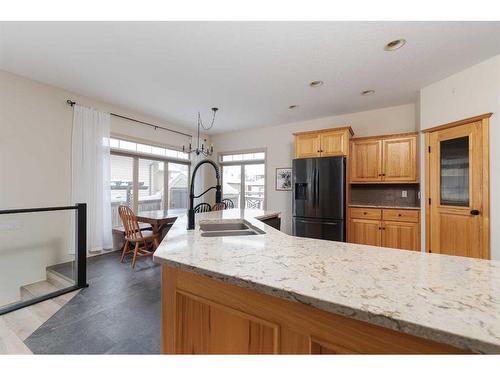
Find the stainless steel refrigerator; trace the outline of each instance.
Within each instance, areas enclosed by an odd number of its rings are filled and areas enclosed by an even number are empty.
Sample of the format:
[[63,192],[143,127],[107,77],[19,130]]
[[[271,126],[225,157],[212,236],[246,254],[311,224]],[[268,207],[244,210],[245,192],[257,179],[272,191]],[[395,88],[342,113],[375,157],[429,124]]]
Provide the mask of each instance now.
[[297,236],[331,240],[345,242],[345,157],[328,157],[297,159],[293,160],[293,234]]

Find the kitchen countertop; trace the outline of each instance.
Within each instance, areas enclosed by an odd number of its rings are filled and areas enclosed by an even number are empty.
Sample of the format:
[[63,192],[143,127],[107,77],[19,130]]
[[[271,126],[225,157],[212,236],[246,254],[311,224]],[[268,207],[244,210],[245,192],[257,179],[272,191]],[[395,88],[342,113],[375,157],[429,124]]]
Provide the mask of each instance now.
[[154,261],[276,297],[305,304],[326,311],[461,348],[483,353],[500,353],[500,262],[392,249],[289,236],[255,219],[277,216],[278,212],[270,211],[234,209],[197,214],[195,220],[245,219],[267,233],[261,235],[234,237],[201,237],[199,229],[186,231],[187,219],[185,215],[178,218],[154,254]]
[[359,208],[371,208],[390,209],[396,209],[415,210],[420,210],[420,207],[410,206],[401,206],[381,205],[380,205],[360,204],[348,204],[348,207]]

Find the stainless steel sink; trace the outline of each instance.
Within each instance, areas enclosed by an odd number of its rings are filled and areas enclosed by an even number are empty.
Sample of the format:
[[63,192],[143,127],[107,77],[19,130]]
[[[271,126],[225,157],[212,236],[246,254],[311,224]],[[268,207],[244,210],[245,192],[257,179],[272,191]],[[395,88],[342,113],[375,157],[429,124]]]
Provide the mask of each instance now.
[[212,237],[235,236],[243,236],[264,234],[265,232],[258,228],[257,228],[245,220],[240,221],[218,222],[200,223],[201,237]]

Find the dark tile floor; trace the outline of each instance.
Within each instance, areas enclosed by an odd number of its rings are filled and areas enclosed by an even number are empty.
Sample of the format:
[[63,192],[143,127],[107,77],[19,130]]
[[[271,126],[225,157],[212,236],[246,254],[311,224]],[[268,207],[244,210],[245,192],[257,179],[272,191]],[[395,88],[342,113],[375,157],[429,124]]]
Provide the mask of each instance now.
[[[160,345],[160,267],[152,262],[151,258],[139,259],[133,271],[129,260],[121,265],[119,251],[108,254],[89,258],[87,271],[89,287],[84,289],[25,340],[25,344],[36,354],[151,354],[159,353]],[[68,269],[59,266],[58,272],[64,273],[71,268],[71,264],[67,264]]]

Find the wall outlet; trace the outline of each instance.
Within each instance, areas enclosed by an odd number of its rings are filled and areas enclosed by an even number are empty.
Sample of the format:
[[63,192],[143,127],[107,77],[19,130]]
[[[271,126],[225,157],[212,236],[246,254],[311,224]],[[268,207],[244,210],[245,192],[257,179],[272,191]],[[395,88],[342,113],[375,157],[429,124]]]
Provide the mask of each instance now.
[[407,190],[402,190],[401,196],[404,198],[407,198]]

